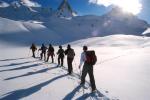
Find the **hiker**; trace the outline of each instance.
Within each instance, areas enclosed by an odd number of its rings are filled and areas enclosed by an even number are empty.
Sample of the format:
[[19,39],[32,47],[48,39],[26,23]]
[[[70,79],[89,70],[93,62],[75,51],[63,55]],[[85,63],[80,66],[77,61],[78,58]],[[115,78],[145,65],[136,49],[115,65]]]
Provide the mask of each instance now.
[[68,74],[71,74],[73,70],[72,65],[73,60],[75,55],[74,48],[73,50],[69,44],[68,43],[67,49],[65,51],[65,55],[67,55],[67,59],[68,69]]
[[48,62],[50,55],[51,57],[52,63],[54,63],[54,58],[55,54],[54,53],[54,49],[52,45],[50,43],[49,46],[47,53],[47,60],[46,61]]
[[44,54],[44,59],[46,62],[46,52],[47,48],[43,43],[41,47],[39,50],[41,50],[40,59],[42,60]]
[[[87,57],[88,47],[87,46],[83,46],[83,52],[81,54],[80,62],[79,69],[80,69],[82,64],[84,63],[82,70],[81,81],[80,85],[84,85],[85,83],[85,78],[88,72],[90,78],[91,88],[92,88],[92,92],[96,91],[95,78],[94,80],[93,70],[93,66],[94,64],[89,63],[90,60],[88,59],[90,59],[88,55]],[[96,57],[95,60],[97,61]]]
[[37,48],[33,42],[30,48],[32,51],[32,57],[35,58],[35,52],[37,49]]
[[63,66],[64,54],[64,49],[63,51],[62,46],[59,46],[59,49],[57,53],[58,57],[58,66],[59,66],[61,62],[61,66]]

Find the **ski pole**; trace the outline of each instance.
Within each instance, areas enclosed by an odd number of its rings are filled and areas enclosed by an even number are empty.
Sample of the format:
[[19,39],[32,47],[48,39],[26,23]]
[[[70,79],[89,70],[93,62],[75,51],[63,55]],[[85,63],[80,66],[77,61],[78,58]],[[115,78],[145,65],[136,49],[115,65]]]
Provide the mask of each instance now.
[[[80,73],[80,78],[81,80],[82,73],[81,69],[79,69],[80,71],[79,75]],[[84,96],[84,86],[82,86],[82,91]]]
[[58,56],[59,55],[55,54],[55,63],[57,63]]
[[74,64],[76,67],[76,62],[74,58]]
[[81,75],[82,75],[81,69],[79,69],[80,73],[79,71],[79,77],[80,75],[79,79],[81,79]]
[[27,57],[28,56],[29,58],[30,52],[32,50],[29,49]]
[[[76,64],[75,58],[73,61],[74,62],[74,66],[77,67]],[[75,69],[74,72],[76,71]],[[78,71],[78,68],[77,69]]]
[[39,51],[38,49],[37,56],[38,58],[39,56]]
[[55,55],[54,53],[55,57],[54,62],[57,63],[57,58],[58,58],[56,53]]

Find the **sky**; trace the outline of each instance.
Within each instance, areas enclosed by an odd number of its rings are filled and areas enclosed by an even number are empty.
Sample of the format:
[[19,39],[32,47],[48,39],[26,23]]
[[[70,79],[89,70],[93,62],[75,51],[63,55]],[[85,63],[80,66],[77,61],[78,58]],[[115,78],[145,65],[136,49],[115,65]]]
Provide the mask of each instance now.
[[[133,14],[144,20],[146,20],[149,24],[150,22],[150,0],[68,0],[68,1],[72,7],[74,11],[76,11],[78,15],[102,15],[106,13],[111,10],[111,7],[115,5],[116,6],[121,6],[119,7],[123,9],[123,11],[132,13]],[[57,8],[60,4],[63,1],[61,0],[22,0],[27,2],[31,1],[33,1],[37,2],[43,6],[49,6],[53,8],[53,9],[57,9]],[[9,1],[14,1],[12,0],[6,0]]]

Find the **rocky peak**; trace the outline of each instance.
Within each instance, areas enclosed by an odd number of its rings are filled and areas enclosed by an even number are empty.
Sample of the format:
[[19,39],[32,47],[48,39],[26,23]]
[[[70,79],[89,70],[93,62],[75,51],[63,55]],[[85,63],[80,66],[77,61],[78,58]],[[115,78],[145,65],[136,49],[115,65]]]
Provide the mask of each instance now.
[[72,17],[76,15],[74,11],[73,12],[72,8],[69,3],[68,0],[63,0],[59,7],[58,8],[56,13],[58,17],[63,17],[67,18]]

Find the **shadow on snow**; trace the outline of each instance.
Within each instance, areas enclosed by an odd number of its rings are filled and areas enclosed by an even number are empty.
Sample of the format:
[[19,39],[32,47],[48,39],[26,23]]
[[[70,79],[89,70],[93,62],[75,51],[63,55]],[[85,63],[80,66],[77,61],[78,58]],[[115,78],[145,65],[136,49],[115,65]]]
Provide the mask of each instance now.
[[[97,99],[95,100],[109,100],[109,98],[108,98],[104,95],[103,95],[98,89],[96,93],[98,94],[92,93],[86,93],[76,99],[77,100],[84,100],[88,98],[94,98],[94,100]],[[80,85],[75,88],[74,89],[73,91],[72,91],[63,98],[63,100],[72,100],[74,96],[75,96],[77,92],[80,92],[80,89],[83,87]],[[104,98],[105,98],[106,99],[104,99]]]
[[36,60],[34,61],[30,61],[18,63],[11,63],[7,65],[4,65],[0,66],[1,67],[7,67],[20,65],[26,64],[34,62],[36,62]]
[[53,82],[54,81],[55,81],[68,75],[66,74],[62,75],[61,75],[54,78],[43,83],[41,83],[32,87],[31,87],[24,89],[17,90],[10,92],[4,95],[7,95],[3,97],[2,96],[1,100],[12,100],[13,97],[13,100],[18,100],[22,98],[26,97],[33,94],[34,93],[38,91],[43,87]]
[[33,67],[42,65],[44,63],[39,63],[35,64],[23,66],[16,68],[9,69],[5,70],[0,70],[0,72],[10,71],[19,70],[25,69]]
[[19,76],[11,77],[3,80],[9,80],[17,78],[22,77],[33,75],[47,72],[47,71],[52,70],[57,68],[59,67],[54,66],[56,67],[47,68],[34,72],[29,72],[25,74]]
[[17,60],[26,59],[30,57],[25,57],[23,58],[16,58],[8,59],[4,59],[0,60],[1,61],[10,61]]

